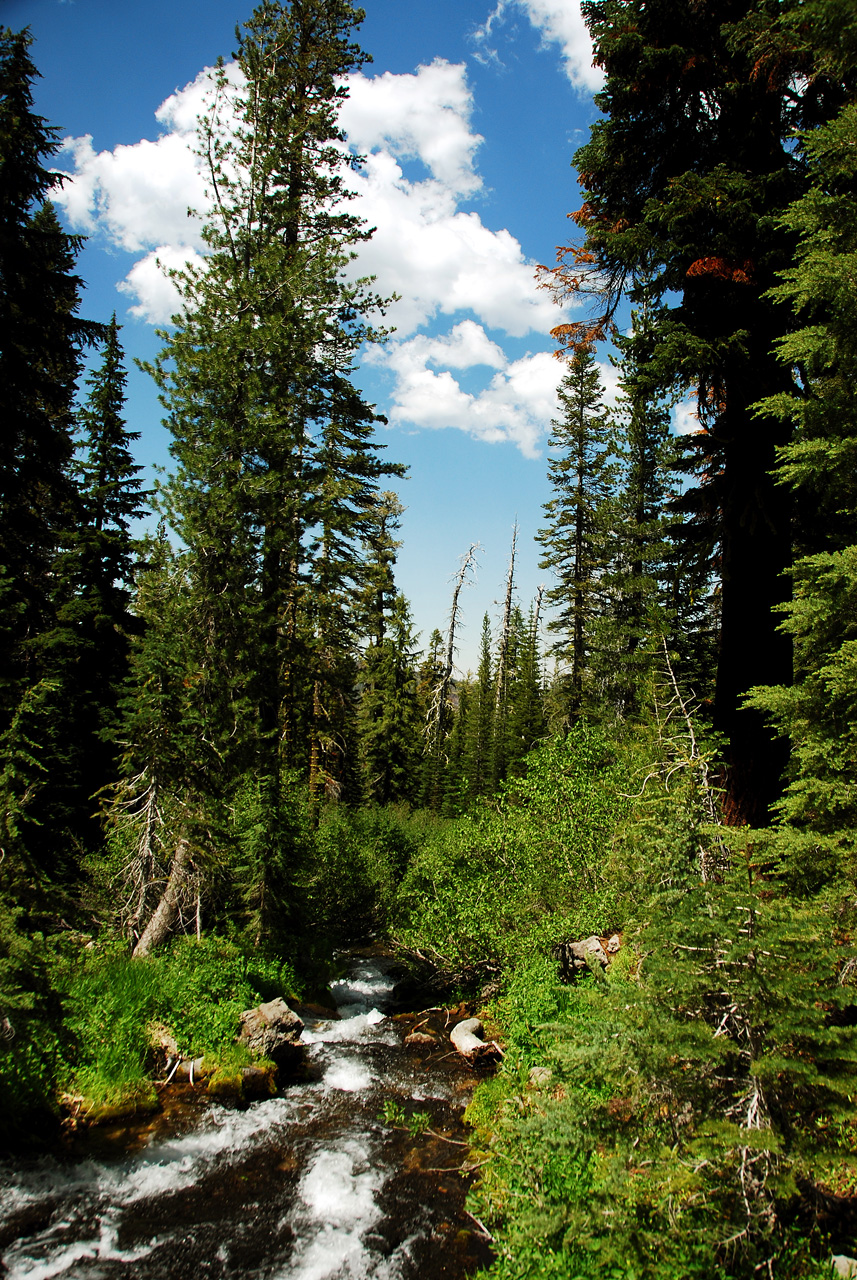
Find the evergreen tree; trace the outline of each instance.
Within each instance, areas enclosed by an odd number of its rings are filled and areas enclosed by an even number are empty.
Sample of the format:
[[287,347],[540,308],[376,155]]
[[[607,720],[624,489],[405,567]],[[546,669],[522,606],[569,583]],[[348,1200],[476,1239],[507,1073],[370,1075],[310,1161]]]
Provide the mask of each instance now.
[[76,525],[78,514],[72,471],[73,443],[73,406],[82,348],[100,337],[101,327],[78,318],[80,282],[73,269],[80,239],[64,234],[48,198],[63,179],[48,166],[59,145],[56,131],[32,110],[32,83],[38,74],[30,58],[31,35],[0,28],[0,363],[0,383],[6,419],[0,443],[0,616],[0,708],[7,724],[27,682],[35,683],[42,677],[32,653],[32,640],[52,624],[52,567],[61,537]]
[[594,355],[586,348],[574,352],[558,393],[562,417],[553,421],[554,431],[549,442],[552,452],[548,470],[554,496],[544,505],[548,523],[537,536],[544,550],[540,565],[552,570],[557,584],[548,590],[546,598],[558,611],[547,626],[561,635],[552,648],[564,662],[566,717],[572,721],[583,713],[585,681],[591,664],[591,646],[595,620],[602,608],[603,585],[602,576],[607,560],[605,514],[613,478],[608,427],[603,401],[603,391]]
[[521,772],[526,757],[546,734],[546,723],[543,702],[538,626],[539,610],[531,607],[526,620],[521,615],[520,610],[516,610],[515,676],[510,689],[507,719],[507,771],[515,776]]
[[795,641],[795,685],[756,690],[752,704],[770,714],[779,731],[790,736],[792,750],[787,791],[779,806],[782,823],[776,843],[791,883],[806,893],[844,875],[850,883],[857,855],[857,790],[857,482],[857,301],[850,280],[857,257],[857,107],[852,104],[828,125],[803,138],[813,178],[811,189],[786,213],[783,223],[800,237],[796,264],[785,272],[776,294],[793,305],[802,326],[780,346],[783,361],[801,370],[803,384],[791,393],[765,403],[760,411],[785,417],[795,425],[794,439],[782,453],[781,480],[793,487],[814,518],[801,529],[804,554],[792,569],[795,591],[784,626]]
[[[217,825],[217,815],[208,797],[217,792],[213,782],[222,763],[212,741],[205,735],[204,672],[194,648],[197,632],[192,620],[193,602],[185,570],[187,555],[175,555],[162,529],[145,547],[145,568],[140,572],[134,609],[141,625],[131,642],[129,679],[120,703],[117,736],[120,778],[105,798],[104,812],[110,834],[105,860],[93,859],[91,868],[96,890],[105,900],[99,904],[135,947],[146,952],[165,938],[181,908],[190,909],[193,862]],[[168,905],[146,937],[158,907],[166,898]]]
[[[83,348],[103,335],[103,327],[78,318],[80,280],[73,272],[80,239],[64,234],[48,196],[63,179],[47,167],[58,146],[56,133],[32,109],[32,84],[37,74],[30,57],[31,35],[0,28],[0,387],[6,418],[0,446],[0,718],[4,733],[3,800],[17,833],[16,845],[39,879],[68,880],[76,864],[76,844],[87,834],[91,806],[85,745],[91,730],[86,707],[77,694],[80,681],[78,640],[57,618],[69,596],[61,554],[83,516],[73,472],[74,401]],[[39,766],[30,781],[22,784],[24,757]]]
[[795,129],[827,119],[843,101],[843,81],[807,46],[824,5],[784,4],[773,21],[766,0],[700,6],[691,0],[592,0],[583,7],[607,81],[597,101],[604,116],[576,157],[586,199],[575,217],[585,234],[584,248],[568,250],[553,276],[561,293],[590,277],[599,297],[599,315],[586,325],[561,325],[556,334],[571,343],[604,331],[623,292],[639,303],[669,301],[658,314],[651,373],[665,391],[696,381],[702,430],[692,441],[698,462],[695,496],[698,515],[709,522],[721,566],[721,609],[715,725],[729,740],[728,808],[734,820],[761,821],[777,790],[783,755],[758,712],[740,708],[747,689],[765,677],[786,683],[791,677],[791,645],[777,629],[776,610],[788,588],[782,574],[790,559],[792,502],[774,479],[777,447],[788,442],[783,422],[755,415],[753,405],[760,397],[788,390],[790,376],[776,358],[774,343],[789,328],[789,316],[769,292],[792,252],[793,239],[775,220],[806,183],[792,140]]
[[86,406],[79,415],[84,429],[83,458],[79,465],[79,525],[65,537],[55,567],[56,625],[42,637],[39,648],[53,678],[68,686],[69,721],[64,728],[75,749],[79,767],[65,774],[79,792],[79,834],[87,833],[91,845],[99,833],[94,824],[94,796],[113,779],[113,747],[110,741],[118,699],[127,674],[129,637],[138,624],[130,609],[136,550],[129,523],[141,517],[145,510],[138,473],[143,469],[134,463],[129,445],[139,436],[127,431],[123,416],[126,377],[115,314],[107,332],[101,365],[88,377],[90,390]]
[[363,541],[373,521],[380,477],[401,470],[380,462],[372,433],[377,417],[351,385],[352,358],[370,332],[364,317],[381,304],[364,281],[349,285],[342,276],[354,245],[368,234],[345,206],[349,163],[336,117],[349,75],[367,60],[350,36],[364,15],[345,0],[296,0],[288,5],[263,0],[237,36],[242,85],[233,89],[222,66],[216,71],[210,108],[201,121],[199,151],[206,161],[212,209],[203,232],[209,251],[204,268],[177,273],[183,308],[153,370],[168,411],[176,471],[165,491],[166,510],[188,550],[186,566],[199,679],[195,700],[205,733],[222,764],[211,797],[223,805],[251,773],[268,812],[271,834],[285,829],[278,812],[287,801],[280,781],[284,765],[309,774],[316,795],[353,788],[357,602],[363,583]]
[[360,709],[360,732],[364,799],[380,805],[397,802],[413,803],[418,797],[423,735],[417,695],[417,674],[414,666],[416,639],[406,598],[400,594],[394,598],[392,611],[385,621],[383,638],[367,648],[364,661],[364,686]]
[[420,804],[426,807],[438,807],[445,764],[445,739],[450,727],[450,714],[445,695],[446,669],[443,637],[438,629],[434,629],[429,640],[428,648],[418,671],[417,695],[423,730],[423,762],[421,771]]
[[473,797],[485,796],[491,793],[491,764],[494,729],[495,689],[491,651],[491,634],[489,618],[487,612],[483,618],[480,646],[480,659],[476,677],[471,690],[471,700],[463,762],[463,770],[469,793]]

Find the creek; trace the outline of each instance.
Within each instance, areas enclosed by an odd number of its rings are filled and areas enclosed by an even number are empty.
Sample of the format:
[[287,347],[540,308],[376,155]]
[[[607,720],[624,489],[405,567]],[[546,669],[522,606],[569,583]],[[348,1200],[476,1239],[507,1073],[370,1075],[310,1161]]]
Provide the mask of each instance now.
[[[165,1108],[154,1121],[74,1134],[63,1153],[1,1164],[0,1274],[8,1280],[120,1280],[185,1280],[194,1275],[226,1280],[424,1280],[471,1275],[492,1256],[478,1226],[465,1213],[467,1133],[461,1118],[475,1078],[445,1043],[409,1049],[402,1041],[415,1019],[392,1017],[394,981],[390,959],[368,953],[353,955],[346,977],[333,984],[339,1018],[305,1019],[306,1075],[279,1095],[239,1109],[211,1102],[200,1089],[182,1085],[165,1091]],[[430,1114],[433,1133],[416,1136],[385,1124],[380,1115],[388,1102]]]

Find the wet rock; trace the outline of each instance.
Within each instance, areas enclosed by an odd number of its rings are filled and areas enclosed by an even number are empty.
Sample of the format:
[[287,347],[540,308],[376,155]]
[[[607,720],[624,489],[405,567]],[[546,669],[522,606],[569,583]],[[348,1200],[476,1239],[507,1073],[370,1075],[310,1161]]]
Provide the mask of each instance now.
[[154,1087],[144,1087],[133,1090],[123,1097],[97,1103],[84,1099],[79,1116],[89,1125],[107,1125],[150,1115],[158,1111],[159,1101]]
[[241,1099],[250,1098],[267,1098],[276,1093],[276,1079],[277,1069],[272,1066],[250,1066],[217,1071],[208,1081],[207,1091],[212,1097]]
[[559,960],[561,980],[566,982],[573,981],[579,973],[583,972],[594,966],[608,967],[609,958],[598,936],[592,935],[586,939],[561,943],[553,949],[554,957]]
[[268,1059],[284,1070],[293,1070],[303,1058],[303,1049],[300,1040],[304,1024],[281,997],[242,1012],[239,1039],[254,1055]]
[[295,1013],[305,1022],[309,1020],[339,1020],[340,1016],[338,1010],[333,1006],[311,1001],[303,1002],[288,998],[287,1002],[291,1010]]
[[427,1032],[415,1030],[410,1033],[405,1037],[404,1042],[405,1046],[415,1046],[436,1045],[438,1042],[435,1036]]

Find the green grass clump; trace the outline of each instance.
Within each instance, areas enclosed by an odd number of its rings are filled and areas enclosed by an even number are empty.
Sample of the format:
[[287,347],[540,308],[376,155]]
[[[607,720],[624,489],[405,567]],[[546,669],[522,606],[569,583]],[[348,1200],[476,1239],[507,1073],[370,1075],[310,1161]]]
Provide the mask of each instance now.
[[241,1067],[251,1064],[250,1052],[235,1043],[241,1011],[298,986],[292,967],[283,962],[244,955],[235,944],[219,939],[178,939],[163,953],[135,961],[112,946],[85,949],[63,959],[56,974],[65,1009],[65,1022],[72,1044],[63,1082],[67,1094],[83,1099],[83,1113],[105,1119],[122,1111],[127,1115],[157,1103],[151,1079],[154,1061],[149,1028],[156,1022],[172,1035],[183,1058],[204,1057],[207,1070],[222,1088],[225,1079],[240,1080]]

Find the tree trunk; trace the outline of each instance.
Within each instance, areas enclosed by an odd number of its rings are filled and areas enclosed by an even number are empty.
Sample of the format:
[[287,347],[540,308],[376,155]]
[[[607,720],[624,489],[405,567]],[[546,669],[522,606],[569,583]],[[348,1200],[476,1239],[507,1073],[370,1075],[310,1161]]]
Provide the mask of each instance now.
[[[790,583],[785,571],[791,559],[790,494],[775,482],[776,448],[789,438],[781,423],[767,418],[754,420],[747,405],[753,395],[781,389],[782,375],[775,367],[764,384],[761,373],[736,407],[729,409],[718,426],[724,438],[721,628],[714,715],[715,728],[727,737],[724,815],[730,824],[767,825],[771,805],[780,794],[782,773],[788,757],[788,743],[773,733],[761,712],[742,708],[743,697],[755,685],[792,683],[792,641],[778,629],[782,618],[780,607],[790,597]],[[755,368],[764,367],[761,356]]]
[[132,958],[143,958],[164,941],[172,928],[178,914],[182,893],[188,884],[191,860],[190,848],[186,839],[182,838],[178,845],[164,892],[158,905],[133,951]]

